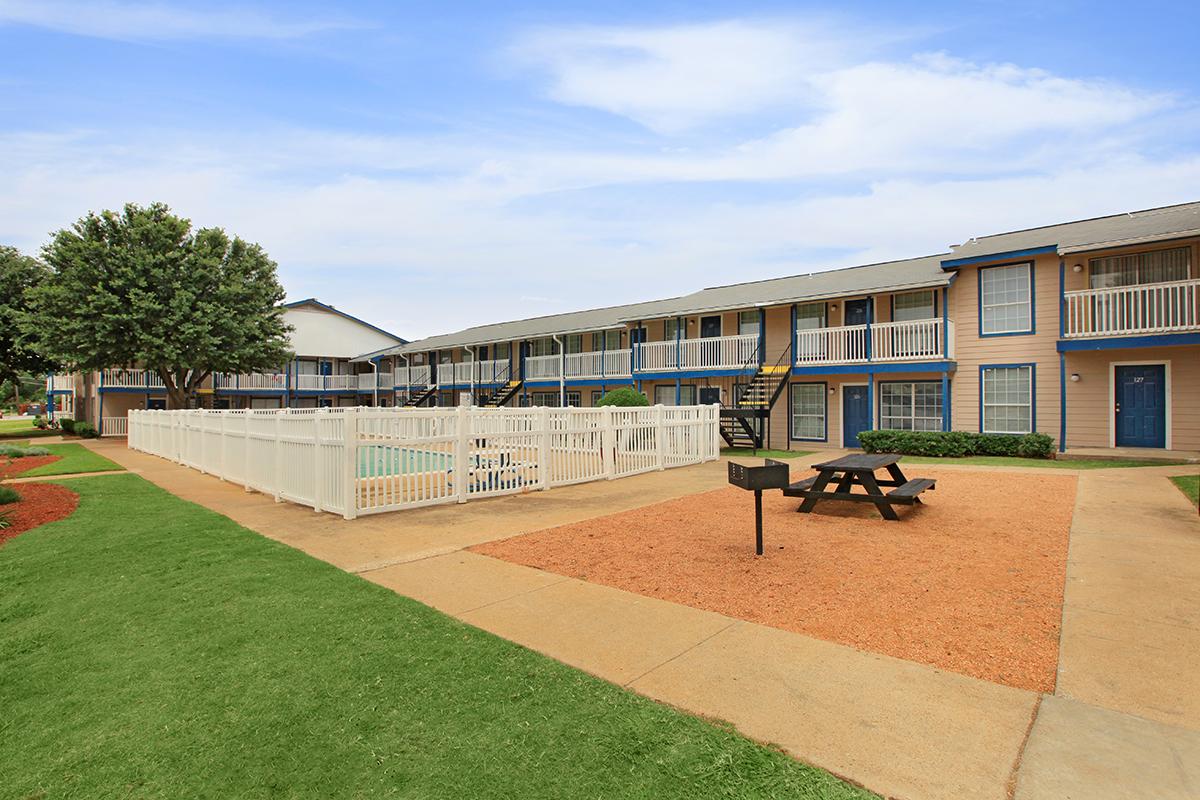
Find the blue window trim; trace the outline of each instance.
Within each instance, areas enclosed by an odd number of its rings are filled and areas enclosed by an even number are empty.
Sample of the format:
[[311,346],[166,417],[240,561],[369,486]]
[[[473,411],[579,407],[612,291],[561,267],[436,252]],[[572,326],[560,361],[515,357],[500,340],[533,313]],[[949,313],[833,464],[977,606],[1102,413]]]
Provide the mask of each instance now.
[[[1009,336],[1023,336],[1036,334],[1036,290],[1035,263],[1031,260],[997,264],[993,264],[977,269],[977,301],[978,333],[979,338],[989,338]],[[982,287],[983,281],[983,272],[988,269],[1012,267],[1023,265],[1028,265],[1029,271],[1029,284],[1030,296],[1029,300],[1030,314],[1030,326],[1029,330],[994,333],[984,333],[983,326]]]
[[[789,440],[793,441],[828,442],[828,384],[824,381],[790,381],[788,389],[788,404],[787,411]],[[815,438],[799,437],[795,435],[793,415],[793,395],[795,387],[802,385],[818,385],[822,387],[822,391],[824,432],[822,438]]]
[[942,424],[938,430],[947,430],[946,423],[948,415],[948,406],[942,390],[943,386],[943,379],[940,375],[929,378],[917,378],[902,380],[882,380],[876,381],[878,399],[876,404],[878,408],[874,410],[875,417],[874,430],[883,430],[881,426],[882,412],[882,387],[891,384],[905,384],[928,383],[936,385],[938,390],[938,395],[942,402]]
[[1019,259],[1023,260],[1027,257],[1046,253],[1057,252],[1058,244],[1039,247],[956,259],[947,259],[940,262],[943,269],[948,269],[977,264],[990,264],[995,261]]
[[984,382],[984,372],[989,369],[1006,368],[1018,368],[1027,367],[1031,368],[1030,390],[1031,428],[1030,432],[1037,432],[1037,366],[1036,362],[1022,362],[1020,363],[992,363],[979,365],[978,406],[978,429],[980,433],[989,433],[989,435],[1024,435],[1020,434],[988,432],[984,432],[984,413],[983,404]]

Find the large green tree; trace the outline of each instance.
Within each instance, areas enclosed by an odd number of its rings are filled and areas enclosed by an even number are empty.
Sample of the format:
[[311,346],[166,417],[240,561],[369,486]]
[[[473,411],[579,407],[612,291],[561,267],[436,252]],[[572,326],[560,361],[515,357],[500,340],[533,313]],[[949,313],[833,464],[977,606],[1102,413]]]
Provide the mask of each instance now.
[[59,230],[42,252],[52,274],[29,292],[32,308],[27,331],[36,338],[40,351],[75,369],[93,369],[136,364],[155,371],[167,386],[169,407],[187,407],[202,382],[213,372],[246,372],[276,369],[291,358],[288,327],[283,316],[284,291],[277,277],[276,266],[260,246],[228,235],[220,228],[193,229],[189,220],[174,215],[165,204],[142,207],[130,203],[120,212],[90,213],[68,229]]
[[28,317],[32,289],[45,281],[49,273],[47,267],[36,259],[21,253],[13,247],[0,246],[0,383],[7,395],[11,389],[13,400],[20,401],[19,387],[32,375],[42,375],[56,367],[55,362],[38,350],[36,337],[29,334],[25,322]]

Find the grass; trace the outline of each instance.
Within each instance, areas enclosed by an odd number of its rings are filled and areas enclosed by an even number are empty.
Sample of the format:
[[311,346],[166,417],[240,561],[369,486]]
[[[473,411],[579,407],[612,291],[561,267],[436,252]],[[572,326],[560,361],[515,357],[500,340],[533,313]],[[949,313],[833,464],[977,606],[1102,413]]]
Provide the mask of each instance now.
[[722,448],[720,452],[722,456],[729,457],[761,457],[783,459],[810,455],[813,451],[799,451],[768,449],[738,448]]
[[902,457],[904,463],[977,465],[986,466],[1009,466],[1083,470],[1154,466],[1165,466],[1184,463],[1176,461],[1130,460],[1115,459],[1111,460],[1091,459],[1039,459],[1015,457],[989,456],[976,456],[959,458],[929,457],[906,455]]
[[59,436],[62,432],[58,430],[42,430],[34,427],[31,419],[0,419],[0,440],[6,440],[14,438],[25,438],[47,436]]
[[728,730],[663,706],[488,634],[270,540],[129,474],[64,480],[82,499],[73,517],[24,533],[0,549],[0,752],[0,776],[10,797],[218,797],[599,798],[787,797],[846,800],[872,795]]
[[1170,479],[1191,501],[1193,505],[1200,505],[1200,475],[1194,475],[1190,476],[1183,476],[1171,477]]
[[123,469],[120,465],[90,450],[82,445],[74,443],[60,443],[56,444],[36,445],[50,451],[50,454],[60,456],[60,460],[43,466],[34,468],[21,473],[19,477],[34,477],[117,470]]

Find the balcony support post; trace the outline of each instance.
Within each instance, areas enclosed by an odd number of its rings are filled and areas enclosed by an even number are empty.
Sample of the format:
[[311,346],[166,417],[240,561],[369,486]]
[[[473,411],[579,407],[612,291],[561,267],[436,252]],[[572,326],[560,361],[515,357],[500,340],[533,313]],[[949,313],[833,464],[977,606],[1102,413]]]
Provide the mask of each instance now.
[[948,287],[943,286],[941,290],[942,310],[942,329],[941,354],[943,359],[948,359],[950,356],[948,331],[949,333],[948,306]]
[[951,430],[950,423],[950,393],[948,371],[944,368],[942,373],[941,380],[942,406],[942,419],[941,430],[947,432]]
[[766,308],[759,307],[759,313],[758,350],[758,364],[761,366],[765,364],[766,352]]
[[1067,383],[1067,378],[1065,370],[1065,353],[1060,351],[1059,356],[1060,400],[1060,426],[1058,448],[1058,452],[1063,453],[1066,449],[1067,423],[1067,405],[1066,401]]
[[1059,339],[1063,338],[1065,331],[1065,316],[1066,310],[1065,287],[1065,259],[1060,257],[1059,266]]
[[562,341],[557,335],[553,335],[551,339],[558,345],[559,353],[559,407],[565,407],[565,348]]

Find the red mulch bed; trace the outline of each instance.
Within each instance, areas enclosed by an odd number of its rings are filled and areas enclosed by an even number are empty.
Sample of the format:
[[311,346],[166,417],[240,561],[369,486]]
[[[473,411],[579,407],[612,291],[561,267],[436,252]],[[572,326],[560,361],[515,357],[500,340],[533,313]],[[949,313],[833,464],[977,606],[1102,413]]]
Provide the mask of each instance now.
[[46,523],[61,520],[71,515],[78,505],[79,497],[76,493],[61,485],[37,483],[8,484],[21,495],[21,499],[14,503],[0,505],[0,510],[10,514],[12,525],[8,528],[0,530],[0,545],[20,534]]
[[53,455],[45,456],[27,456],[15,459],[4,458],[0,460],[0,480],[17,477],[25,472],[47,464],[53,463],[61,459],[61,456]]
[[900,511],[901,522],[882,521],[871,505],[822,502],[812,514],[796,514],[799,501],[772,491],[763,494],[766,555],[753,556],[753,496],[733,487],[475,546],[472,550],[490,556],[1021,688],[1054,691],[1068,539],[1076,487],[1075,475],[1035,475],[996,471],[941,470],[914,464],[908,474],[938,478],[937,490],[926,493],[924,506]]

